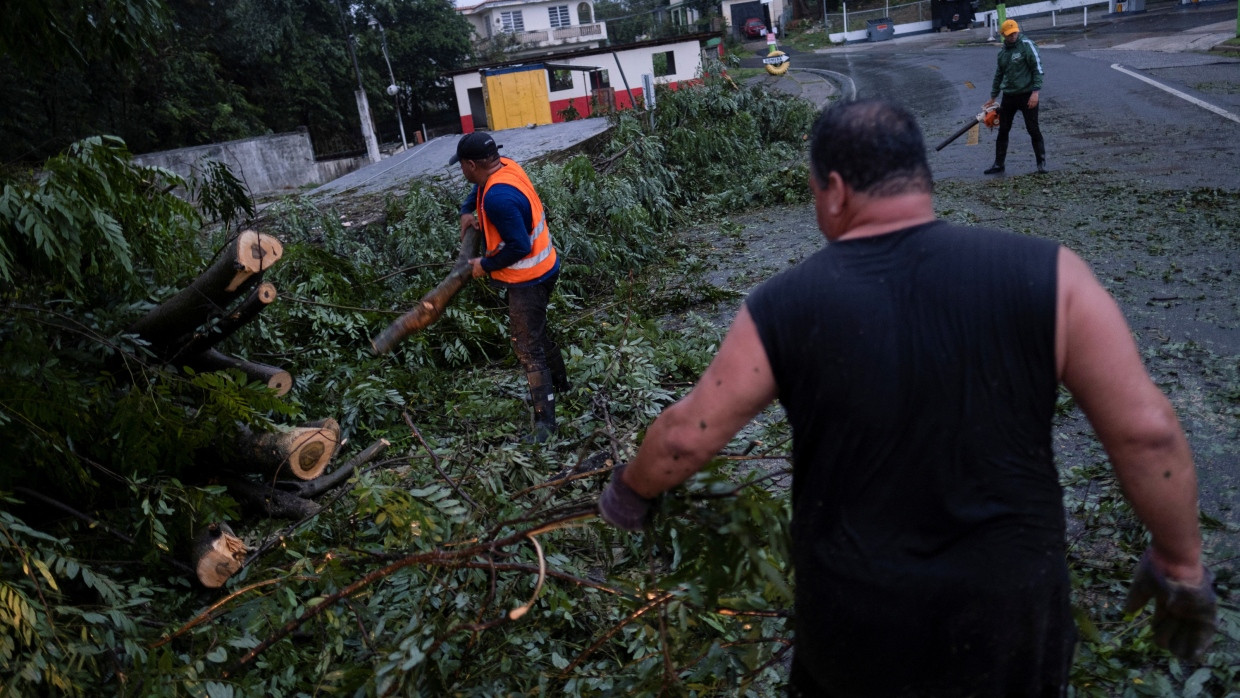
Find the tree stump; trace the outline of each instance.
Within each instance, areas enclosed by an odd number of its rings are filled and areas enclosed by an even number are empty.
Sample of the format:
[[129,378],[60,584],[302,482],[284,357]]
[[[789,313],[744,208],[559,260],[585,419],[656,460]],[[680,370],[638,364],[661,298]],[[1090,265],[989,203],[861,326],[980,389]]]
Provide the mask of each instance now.
[[241,464],[248,466],[250,470],[277,477],[290,475],[301,480],[311,480],[319,476],[329,463],[340,443],[340,428],[336,420],[328,418],[280,432],[256,434],[244,427],[240,430],[237,457]]
[[197,578],[204,587],[215,589],[223,586],[230,577],[240,570],[245,560],[248,549],[242,540],[238,538],[227,524],[222,522],[213,522],[205,527],[200,533],[195,542],[193,552],[193,565]]

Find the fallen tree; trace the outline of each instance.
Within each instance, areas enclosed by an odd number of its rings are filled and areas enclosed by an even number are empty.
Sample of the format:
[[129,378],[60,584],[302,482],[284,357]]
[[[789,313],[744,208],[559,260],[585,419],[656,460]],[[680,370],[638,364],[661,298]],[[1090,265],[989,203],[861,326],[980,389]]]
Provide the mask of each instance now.
[[205,351],[185,358],[183,364],[196,371],[207,372],[228,369],[237,369],[247,376],[250,381],[262,383],[275,392],[277,396],[283,396],[291,390],[294,381],[291,374],[282,368],[229,356],[215,349],[209,349]]
[[259,275],[278,261],[283,254],[283,245],[275,237],[248,230],[235,237],[208,268],[187,287],[148,312],[130,326],[129,331],[147,342],[154,354],[163,361],[177,354],[182,347],[193,339],[195,332],[215,318],[226,315],[228,307],[259,282]]
[[335,419],[329,418],[310,422],[302,426],[274,433],[263,432],[257,433],[243,426],[238,433],[234,465],[243,467],[246,471],[261,473],[272,477],[291,476],[301,480],[312,480],[322,474],[340,444],[340,427]]
[[234,574],[240,569],[249,550],[242,540],[238,538],[228,524],[221,522],[212,522],[201,531],[194,542],[193,553],[193,567],[200,583],[207,588],[219,588]]
[[218,321],[195,332],[189,341],[177,350],[171,360],[174,364],[179,357],[192,357],[206,351],[232,335],[277,298],[277,290],[273,283],[264,282],[256,285],[245,299],[224,316],[220,317]]
[[398,343],[413,333],[421,330],[438,320],[452,297],[472,279],[472,266],[469,261],[475,256],[481,237],[480,231],[475,227],[470,227],[463,236],[456,261],[448,276],[421,299],[418,304],[395,321],[371,342],[374,353],[378,355],[386,354]]

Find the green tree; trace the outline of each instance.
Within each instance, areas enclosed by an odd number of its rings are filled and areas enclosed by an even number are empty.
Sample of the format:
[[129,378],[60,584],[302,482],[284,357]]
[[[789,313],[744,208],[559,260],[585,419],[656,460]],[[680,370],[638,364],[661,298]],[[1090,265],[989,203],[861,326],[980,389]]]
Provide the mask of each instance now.
[[[400,91],[400,103],[407,130],[423,123],[455,122],[458,117],[451,80],[443,77],[445,73],[459,68],[470,62],[472,46],[472,27],[455,9],[450,0],[367,0],[354,5],[359,52],[358,57],[372,108],[381,119],[388,119],[395,130],[394,102],[391,98],[374,99],[385,94],[390,79],[382,52],[381,26],[386,38],[393,73]],[[372,16],[378,24],[368,21]]]
[[394,105],[385,92],[390,81],[377,30],[368,25],[372,16],[383,23],[407,121],[417,123],[452,108],[450,86],[439,76],[464,63],[470,49],[470,28],[446,0],[377,0],[363,4],[321,0],[104,0],[82,4],[58,0],[47,3],[17,0],[0,31],[0,85],[7,97],[0,109],[0,129],[9,136],[0,145],[0,162],[38,163],[89,135],[118,135],[134,152],[146,152],[306,128],[318,144],[358,142],[358,117],[354,95],[358,82],[349,53],[349,39],[356,43],[358,67],[378,120],[390,122],[389,134],[395,132]]
[[6,96],[0,109],[0,131],[6,135],[0,145],[0,161],[38,162],[84,136],[104,133],[115,134],[127,108],[124,99],[126,76],[135,74],[144,58],[148,58],[168,25],[166,8],[162,0],[96,0],[90,3],[73,0],[14,0],[5,4],[4,21],[0,23],[0,88]]

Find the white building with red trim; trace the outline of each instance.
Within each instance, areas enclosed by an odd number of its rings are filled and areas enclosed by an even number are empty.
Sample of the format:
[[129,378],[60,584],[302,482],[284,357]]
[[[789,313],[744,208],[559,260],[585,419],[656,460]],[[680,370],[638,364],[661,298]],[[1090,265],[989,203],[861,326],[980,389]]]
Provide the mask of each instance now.
[[646,90],[655,85],[664,85],[675,90],[680,84],[700,78],[703,64],[703,43],[719,37],[715,32],[624,45],[620,47],[598,47],[556,52],[509,62],[481,66],[446,74],[453,80],[462,133],[478,130],[494,130],[550,123],[600,115],[614,109],[627,109],[644,102]]

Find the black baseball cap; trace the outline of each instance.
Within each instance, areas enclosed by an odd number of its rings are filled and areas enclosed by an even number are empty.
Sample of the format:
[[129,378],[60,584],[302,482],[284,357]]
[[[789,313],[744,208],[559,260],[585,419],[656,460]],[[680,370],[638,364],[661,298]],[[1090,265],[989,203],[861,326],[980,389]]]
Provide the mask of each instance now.
[[453,165],[464,159],[473,160],[484,160],[498,154],[498,149],[502,147],[497,145],[489,133],[478,131],[461,136],[456,148],[456,153],[449,161],[448,165]]

